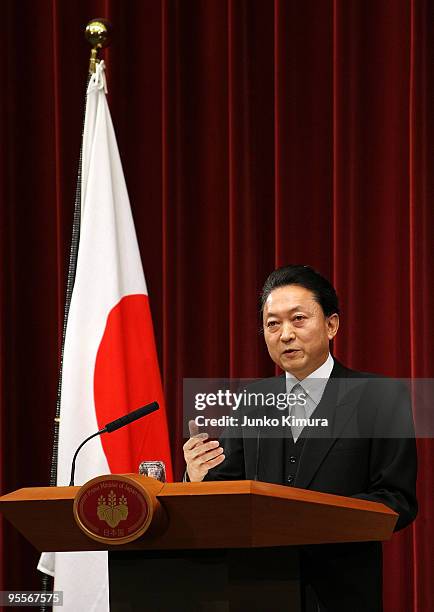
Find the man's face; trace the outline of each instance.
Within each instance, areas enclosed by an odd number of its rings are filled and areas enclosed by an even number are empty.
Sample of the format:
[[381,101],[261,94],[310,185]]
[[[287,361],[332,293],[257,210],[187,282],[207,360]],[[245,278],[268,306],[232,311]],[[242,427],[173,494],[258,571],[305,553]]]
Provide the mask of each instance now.
[[268,297],[264,307],[263,316],[263,325],[265,339],[270,356],[275,363],[284,370],[289,372],[300,380],[312,373],[326,361],[329,350],[329,342],[336,335],[339,324],[339,319],[337,314],[326,317],[321,307],[310,290],[297,285],[287,285],[273,290]]

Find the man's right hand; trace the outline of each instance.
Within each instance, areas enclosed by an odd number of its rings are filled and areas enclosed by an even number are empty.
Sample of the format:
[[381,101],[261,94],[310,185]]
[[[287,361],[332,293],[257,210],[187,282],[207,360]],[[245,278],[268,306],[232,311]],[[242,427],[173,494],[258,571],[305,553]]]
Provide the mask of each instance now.
[[209,437],[207,433],[197,433],[198,429],[194,421],[190,421],[189,426],[191,438],[183,445],[184,457],[186,462],[188,475],[191,482],[201,482],[209,470],[221,464],[225,459],[222,448],[217,440],[207,441]]

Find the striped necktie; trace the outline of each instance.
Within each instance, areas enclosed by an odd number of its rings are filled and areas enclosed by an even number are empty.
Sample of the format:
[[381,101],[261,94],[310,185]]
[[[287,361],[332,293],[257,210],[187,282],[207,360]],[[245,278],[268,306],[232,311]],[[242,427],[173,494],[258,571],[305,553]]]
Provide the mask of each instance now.
[[[303,388],[298,382],[291,390],[291,394],[295,394],[295,403],[291,407],[290,416],[293,418],[290,420],[297,419],[306,419],[305,401],[303,398],[299,399],[299,397],[301,394],[305,395]],[[295,443],[299,437],[305,425],[295,424],[291,424],[291,430],[294,442]]]

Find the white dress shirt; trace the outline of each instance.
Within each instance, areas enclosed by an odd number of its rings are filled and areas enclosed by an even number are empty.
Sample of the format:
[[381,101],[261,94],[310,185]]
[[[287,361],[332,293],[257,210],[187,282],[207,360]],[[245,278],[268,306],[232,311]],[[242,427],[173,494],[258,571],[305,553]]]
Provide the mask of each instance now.
[[306,396],[305,414],[307,419],[311,417],[317,406],[321,400],[327,383],[332,371],[334,365],[334,361],[330,353],[329,354],[325,362],[318,368],[304,379],[298,380],[295,376],[288,372],[285,372],[286,378],[286,390],[288,395],[297,384],[301,386]]

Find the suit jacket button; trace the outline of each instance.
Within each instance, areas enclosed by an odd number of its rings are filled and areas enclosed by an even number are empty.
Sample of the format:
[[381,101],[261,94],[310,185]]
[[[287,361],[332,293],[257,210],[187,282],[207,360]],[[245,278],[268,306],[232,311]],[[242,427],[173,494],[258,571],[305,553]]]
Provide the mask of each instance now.
[[293,484],[294,478],[294,476],[293,475],[289,475],[287,479],[288,484],[291,484],[289,485]]
[[296,459],[297,460],[295,456],[291,456],[289,459],[290,463],[296,463]]

